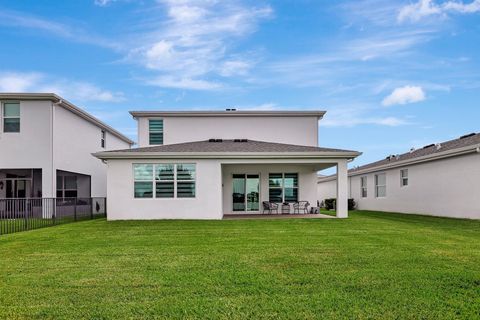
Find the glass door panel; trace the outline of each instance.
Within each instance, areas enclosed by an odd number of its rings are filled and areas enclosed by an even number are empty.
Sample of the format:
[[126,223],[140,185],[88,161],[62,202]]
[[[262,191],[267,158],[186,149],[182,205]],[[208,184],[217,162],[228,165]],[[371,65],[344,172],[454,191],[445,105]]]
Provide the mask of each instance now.
[[259,175],[247,175],[246,187],[247,205],[246,203],[247,211],[258,211],[259,209],[259,192],[260,188],[259,187],[260,183],[259,179]]
[[239,175],[235,174],[234,176],[233,174],[233,188],[232,195],[233,211],[245,211],[245,187],[246,183],[245,179],[245,175]]

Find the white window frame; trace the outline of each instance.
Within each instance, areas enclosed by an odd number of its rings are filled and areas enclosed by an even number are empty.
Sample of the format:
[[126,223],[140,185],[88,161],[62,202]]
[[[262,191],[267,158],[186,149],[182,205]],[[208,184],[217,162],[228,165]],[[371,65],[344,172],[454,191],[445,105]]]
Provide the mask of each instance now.
[[360,197],[363,198],[367,198],[368,196],[368,183],[367,176],[364,176],[360,177]]
[[[378,198],[383,198],[387,196],[387,178],[386,173],[377,173],[379,174],[375,174],[374,178],[375,188],[375,197]],[[378,177],[383,175],[384,177],[385,175],[385,184],[383,185],[379,185],[378,182],[379,181]],[[384,195],[379,195],[379,189],[380,187],[384,187],[385,189]]]
[[[401,169],[400,172],[400,186],[403,187],[407,187],[409,184],[408,169]],[[405,173],[407,174],[404,174]]]
[[[0,115],[1,125],[0,123],[1,128],[1,132],[4,134],[17,134],[21,132],[21,106],[20,101],[2,101],[0,111]],[[19,128],[18,132],[5,132],[4,123],[4,119],[19,119]],[[11,104],[9,103],[14,104],[12,103],[17,103],[19,106],[19,116],[5,116],[4,112],[5,108],[4,104]]]
[[[269,202],[270,200],[270,189],[280,189],[282,192],[282,202],[280,203],[285,203],[285,175],[288,174],[296,174],[297,176],[297,186],[295,187],[290,187],[293,189],[297,189],[297,201],[300,201],[300,187],[299,189],[300,181],[300,176],[298,172],[283,172],[285,173],[277,172],[269,172],[268,175],[268,190]],[[270,187],[270,183],[269,182],[270,178],[270,174],[281,174],[282,176],[281,180],[283,184],[279,187]]]
[[[133,163],[132,167],[133,181],[132,185],[133,187],[133,192],[132,192],[134,200],[160,200],[183,199],[188,200],[192,199],[196,199],[197,195],[197,167],[196,163]],[[156,197],[156,182],[173,182],[174,190],[173,197]],[[153,172],[152,180],[135,180],[135,165],[151,165]],[[152,197],[147,197],[143,198],[139,197],[135,197],[135,182],[152,182]],[[172,165],[174,175],[173,180],[156,180],[156,168],[160,165]],[[187,180],[177,180],[177,165],[194,165],[194,172],[193,179]],[[178,188],[177,186],[178,182],[194,182],[194,197],[178,197],[177,192]]]
[[[148,118],[147,124],[148,126],[148,145],[154,146],[159,145],[164,145],[165,143],[165,132],[164,134],[165,128],[165,120],[162,118]],[[151,144],[151,138],[150,136],[152,132],[155,133],[162,133],[162,143],[160,144]],[[162,130],[160,131],[151,131],[150,128],[150,121],[162,121]]]

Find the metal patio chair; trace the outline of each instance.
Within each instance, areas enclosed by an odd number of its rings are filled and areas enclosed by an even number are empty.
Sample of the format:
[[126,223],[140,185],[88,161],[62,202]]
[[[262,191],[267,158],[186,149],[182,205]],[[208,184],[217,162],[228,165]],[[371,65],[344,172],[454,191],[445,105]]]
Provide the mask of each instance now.
[[309,205],[310,205],[308,201],[298,201],[293,204],[294,211],[294,215],[296,213],[300,214],[301,213],[306,214],[309,212],[308,209]]

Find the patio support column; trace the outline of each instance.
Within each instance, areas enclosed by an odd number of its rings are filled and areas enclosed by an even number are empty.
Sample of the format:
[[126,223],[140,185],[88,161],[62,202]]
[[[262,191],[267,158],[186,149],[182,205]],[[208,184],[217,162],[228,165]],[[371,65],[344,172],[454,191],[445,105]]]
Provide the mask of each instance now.
[[347,160],[342,160],[337,163],[337,186],[336,209],[336,218],[348,218],[348,177]]

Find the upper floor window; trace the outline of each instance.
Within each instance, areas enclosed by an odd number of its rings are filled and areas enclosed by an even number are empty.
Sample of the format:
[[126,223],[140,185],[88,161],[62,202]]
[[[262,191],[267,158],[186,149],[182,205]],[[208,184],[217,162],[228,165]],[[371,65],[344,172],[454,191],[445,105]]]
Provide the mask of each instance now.
[[101,130],[101,148],[105,148],[106,146],[106,132],[105,130]]
[[400,182],[402,187],[404,186],[408,186],[408,169],[403,169],[401,170],[400,171]]
[[149,144],[152,145],[162,145],[163,143],[163,120],[159,119],[149,119]]
[[361,196],[362,198],[366,198],[367,196],[367,178],[368,177],[364,176],[360,178],[361,184]]
[[3,131],[6,133],[13,133],[20,132],[20,102],[5,102],[3,105]]
[[375,195],[377,198],[380,197],[386,197],[386,174],[384,173],[380,173],[382,174],[376,174],[375,177]]
[[269,201],[279,203],[286,202],[290,203],[298,201],[298,173],[269,173]]

